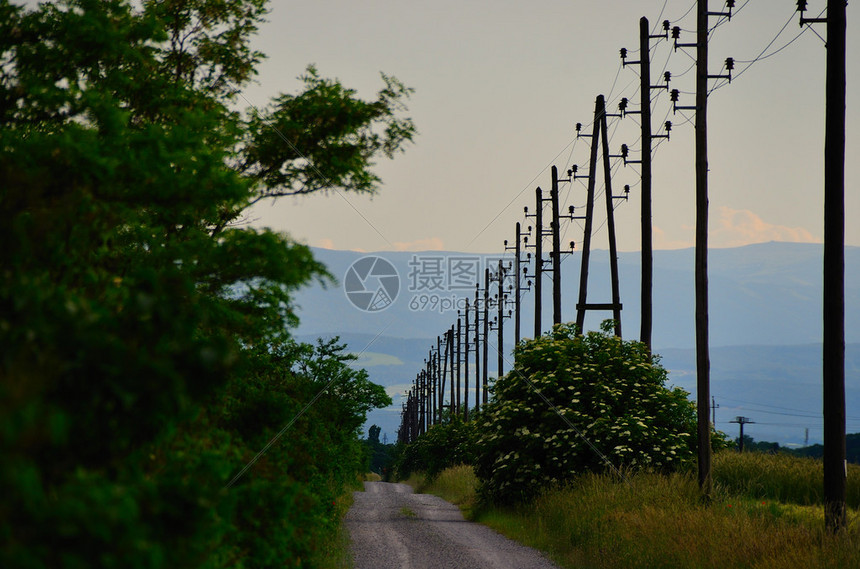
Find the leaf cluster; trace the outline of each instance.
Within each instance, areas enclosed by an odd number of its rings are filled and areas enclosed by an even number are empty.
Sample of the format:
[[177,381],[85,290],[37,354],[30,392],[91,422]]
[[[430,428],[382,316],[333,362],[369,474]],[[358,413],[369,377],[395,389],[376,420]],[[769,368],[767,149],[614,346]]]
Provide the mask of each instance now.
[[546,486],[565,482],[585,471],[602,471],[610,467],[618,469],[644,469],[665,471],[679,468],[692,458],[695,427],[695,410],[684,390],[666,387],[667,373],[641,343],[623,340],[603,331],[579,335],[573,325],[556,325],[550,333],[516,346],[514,369],[495,383],[495,400],[486,407],[478,427],[476,473],[481,480],[483,494],[494,501],[509,502],[533,497]]

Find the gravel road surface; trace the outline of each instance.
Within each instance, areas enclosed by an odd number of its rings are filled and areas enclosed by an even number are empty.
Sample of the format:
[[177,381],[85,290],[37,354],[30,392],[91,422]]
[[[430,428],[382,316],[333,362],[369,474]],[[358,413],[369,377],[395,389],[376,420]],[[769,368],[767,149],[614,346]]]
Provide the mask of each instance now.
[[559,569],[535,550],[516,543],[479,524],[466,521],[457,507],[435,496],[415,493],[409,485],[378,482],[364,482],[365,491],[354,493],[355,502],[344,520],[350,534],[356,569]]

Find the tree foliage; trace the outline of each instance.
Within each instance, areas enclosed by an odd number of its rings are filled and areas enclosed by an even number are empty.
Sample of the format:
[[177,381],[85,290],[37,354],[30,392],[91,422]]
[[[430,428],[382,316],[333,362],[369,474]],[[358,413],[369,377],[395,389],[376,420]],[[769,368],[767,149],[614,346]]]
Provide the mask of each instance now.
[[641,343],[623,340],[609,334],[610,326],[601,331],[578,336],[573,325],[556,325],[551,332],[515,347],[515,368],[495,383],[495,399],[485,409],[478,428],[476,471],[486,496],[496,501],[509,502],[531,497],[548,485],[562,483],[585,471],[603,471],[610,464],[619,469],[644,468],[663,471],[678,468],[694,455],[695,411],[684,390],[666,388],[667,373]]
[[[313,279],[331,279],[307,248],[283,234],[236,225],[241,212],[261,196],[286,194],[285,188],[374,191],[373,158],[394,153],[414,134],[409,120],[398,116],[409,90],[390,78],[375,101],[363,102],[336,81],[316,77],[301,94],[280,97],[266,113],[235,111],[236,98],[262,56],[248,42],[266,14],[264,0],[65,0],[28,9],[0,0],[0,249],[0,478],[9,497],[0,506],[0,565],[7,567],[295,566],[306,562],[322,530],[333,522],[331,499],[363,464],[357,433],[368,409],[389,403],[385,393],[352,367],[342,345],[330,342],[311,346],[291,342],[284,329],[296,322],[291,293]],[[320,398],[234,487],[225,491],[226,482],[325,388]],[[292,121],[291,139],[276,151],[273,125]],[[324,173],[309,187],[305,169]],[[283,101],[315,101],[304,110]],[[318,111],[327,127],[313,123]],[[363,104],[373,111],[353,112]]]

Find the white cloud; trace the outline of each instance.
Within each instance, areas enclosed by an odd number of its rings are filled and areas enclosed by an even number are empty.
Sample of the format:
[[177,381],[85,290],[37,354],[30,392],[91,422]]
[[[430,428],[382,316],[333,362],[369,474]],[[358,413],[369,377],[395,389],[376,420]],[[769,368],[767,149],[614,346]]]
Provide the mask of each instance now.
[[709,245],[713,247],[737,247],[757,243],[773,241],[809,243],[821,243],[806,228],[775,225],[767,222],[750,210],[737,210],[727,207],[718,207],[716,216],[712,216]]

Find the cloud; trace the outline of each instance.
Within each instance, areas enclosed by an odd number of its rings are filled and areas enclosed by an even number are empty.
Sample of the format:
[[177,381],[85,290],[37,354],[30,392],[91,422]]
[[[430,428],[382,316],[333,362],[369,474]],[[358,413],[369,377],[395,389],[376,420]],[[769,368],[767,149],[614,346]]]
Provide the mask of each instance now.
[[711,219],[711,229],[709,241],[709,245],[713,247],[737,247],[752,244],[772,241],[810,243],[821,243],[808,230],[802,227],[790,227],[768,223],[756,214],[749,210],[737,210],[727,207],[718,207],[716,216]]
[[425,239],[421,239],[409,242],[394,242],[393,244],[395,251],[419,251],[444,250],[444,244],[441,238],[435,237]]
[[317,244],[317,247],[324,249],[334,249],[334,245],[333,240],[328,238],[323,238],[325,239],[320,239]]

